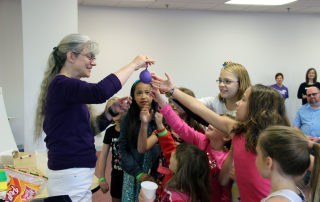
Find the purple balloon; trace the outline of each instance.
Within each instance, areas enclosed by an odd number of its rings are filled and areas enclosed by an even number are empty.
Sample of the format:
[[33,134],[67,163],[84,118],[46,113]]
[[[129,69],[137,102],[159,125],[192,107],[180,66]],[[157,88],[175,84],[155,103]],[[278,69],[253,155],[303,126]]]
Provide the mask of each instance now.
[[139,78],[140,76],[140,80],[144,83],[149,84],[151,80],[152,77],[151,74],[147,69],[147,67],[145,70],[141,72]]

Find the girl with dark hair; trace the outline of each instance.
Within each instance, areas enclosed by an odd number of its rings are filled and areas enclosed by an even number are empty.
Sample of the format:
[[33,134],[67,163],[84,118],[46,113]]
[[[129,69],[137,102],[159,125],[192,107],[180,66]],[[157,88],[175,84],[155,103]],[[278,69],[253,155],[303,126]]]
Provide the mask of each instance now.
[[[141,182],[146,180],[153,181],[158,176],[156,171],[158,164],[158,158],[160,154],[160,149],[159,145],[154,145],[149,151],[144,154],[139,153],[137,149],[137,142],[139,134],[142,133],[149,137],[153,131],[157,129],[154,119],[153,112],[157,110],[157,105],[150,96],[151,84],[146,84],[138,80],[132,86],[130,94],[132,98],[132,103],[127,113],[123,118],[120,127],[119,150],[121,157],[121,168],[123,169],[124,173],[122,197],[122,201],[138,201],[138,194],[140,190]],[[142,115],[148,113],[147,120],[141,120],[146,117]]]
[[[209,178],[210,174],[209,164],[209,160],[205,152],[193,145],[185,143],[180,144],[176,146],[170,134],[159,137],[159,140],[161,147],[162,152],[164,153],[166,158],[170,160],[169,168],[172,174],[172,176],[169,181],[165,184],[165,188],[161,195],[160,202],[180,202],[182,201],[195,202],[199,201],[204,202],[210,202],[210,189]],[[145,196],[143,192],[140,192],[139,197],[139,202],[145,202],[150,201]]]
[[200,116],[210,124],[225,133],[233,135],[232,148],[223,164],[220,174],[220,184],[227,185],[230,180],[230,174],[232,170],[232,164],[234,160],[235,175],[239,190],[241,201],[252,202],[259,201],[267,196],[270,190],[270,181],[262,178],[259,173],[254,162],[257,156],[255,149],[260,132],[267,127],[271,125],[282,125],[289,126],[289,122],[285,110],[284,100],[279,92],[272,88],[258,84],[247,89],[244,94],[242,99],[237,103],[236,121],[227,117],[219,115],[209,109],[196,99],[185,94],[175,87],[171,80],[170,76],[166,73],[167,81],[154,74],[152,81],[153,86],[159,88],[161,92],[170,92],[171,95],[193,112]]
[[[164,127],[162,121],[162,114],[169,126],[180,135],[183,140],[187,143],[192,144],[196,146],[202,150],[206,152],[209,160],[210,170],[210,177],[211,201],[216,201],[227,202],[231,201],[231,184],[228,186],[222,187],[219,182],[218,176],[224,161],[228,154],[228,150],[225,146],[227,142],[230,142],[231,138],[229,134],[224,133],[209,125],[207,131],[203,133],[197,131],[191,127],[180,117],[178,115],[164,99],[160,94],[157,89],[152,89],[152,95],[155,101],[158,103],[161,114],[156,113],[156,122],[158,127],[157,132],[157,137],[159,137],[159,141],[162,149],[161,139],[163,135],[167,136],[171,136],[171,132]],[[145,137],[143,138],[139,135],[138,147],[141,148],[148,146],[148,139]],[[162,183],[165,188],[166,182],[171,176],[167,174]],[[161,116],[160,120],[157,119],[158,116]],[[168,162],[166,158],[166,162]]]
[[[193,118],[188,114],[184,110],[180,105],[178,101],[174,99],[170,98],[169,97],[169,102],[172,108],[179,116],[182,119],[189,125],[196,130],[204,133],[204,130],[202,125],[200,124]],[[163,189],[163,185],[165,184],[167,180],[166,175],[171,172],[170,171],[168,167],[169,162],[165,159],[163,154],[160,154],[160,158],[158,170],[159,175],[156,181],[158,185],[157,194],[157,199],[155,200],[158,200]],[[139,136],[138,141],[138,150],[140,153],[144,153],[150,149],[151,148],[157,143],[158,143],[158,138],[156,135],[156,131],[154,131],[151,136],[147,137],[145,137]],[[175,142],[177,145],[185,141],[173,130],[170,127],[166,126]],[[191,96],[195,97],[194,93],[190,89],[182,87],[178,88],[185,93],[186,93]],[[162,124],[162,119],[160,121]]]
[[309,68],[306,73],[306,81],[300,84],[297,94],[298,99],[302,99],[302,105],[306,104],[307,102],[307,97],[306,93],[309,87],[316,86],[319,90],[320,88],[320,83],[318,82],[317,81],[317,72],[315,68]]
[[[303,202],[307,201],[303,193],[296,185],[308,169],[312,169],[311,180],[311,187],[312,189],[309,201],[316,202],[320,200],[319,194],[320,178],[320,145],[317,143],[309,141],[301,131],[289,127],[281,126],[271,126],[261,132],[256,149],[257,153],[256,165],[259,172],[262,177],[271,180],[271,189],[270,194],[261,202],[276,201],[280,201]],[[313,149],[314,153],[314,159],[310,154],[310,149]]]

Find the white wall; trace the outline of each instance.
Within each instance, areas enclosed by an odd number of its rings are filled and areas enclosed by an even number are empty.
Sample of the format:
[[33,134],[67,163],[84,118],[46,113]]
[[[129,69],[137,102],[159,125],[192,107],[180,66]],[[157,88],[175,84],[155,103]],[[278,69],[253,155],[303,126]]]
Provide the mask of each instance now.
[[[127,63],[137,54],[146,54],[157,60],[157,64],[150,68],[160,74],[167,72],[172,76],[177,86],[184,86],[193,90],[198,97],[217,95],[218,91],[216,80],[219,76],[220,69],[224,61],[229,60],[242,64],[247,68],[253,83],[261,83],[267,85],[274,84],[274,75],[278,72],[284,73],[284,83],[289,89],[290,97],[287,103],[288,116],[292,122],[301,101],[296,98],[297,89],[300,83],[304,81],[306,70],[310,67],[315,67],[320,74],[319,64],[320,26],[320,15],[268,14],[249,13],[192,11],[145,9],[128,9],[100,7],[87,7],[79,6],[79,32],[89,35],[93,39],[99,42],[101,46],[101,52],[97,58],[97,66],[92,73],[90,81],[95,82]],[[120,91],[119,95],[128,95],[132,83],[138,78],[139,72],[136,72],[125,87]],[[101,105],[96,108],[102,109]]]
[[40,84],[42,80],[48,57],[52,50],[65,35],[78,32],[78,7],[77,0],[54,0],[27,0],[29,1],[22,0],[22,14],[23,36],[23,48],[24,78],[24,93],[25,127],[24,125],[25,139],[25,150],[29,151],[33,151],[35,148],[43,146],[43,144],[35,144],[33,141],[34,123],[37,100],[40,90]]
[[[95,82],[129,62],[138,54],[146,54],[156,59],[157,63],[150,69],[161,74],[167,72],[171,74],[177,86],[184,86],[193,90],[198,97],[217,95],[218,89],[215,81],[218,77],[223,61],[230,60],[243,64],[248,70],[253,83],[273,84],[275,72],[282,72],[285,77],[284,83],[289,89],[291,96],[288,101],[288,115],[292,120],[301,101],[296,99],[296,92],[299,85],[304,79],[306,70],[310,67],[314,67],[319,71],[318,48],[320,44],[320,15],[268,14],[242,13],[232,12],[228,13],[216,12],[145,9],[129,9],[98,7],[81,7],[79,9],[79,32],[86,34],[100,43],[102,51],[97,60],[98,65],[93,72],[89,81]],[[32,140],[34,119],[36,102],[47,58],[51,50],[66,33],[74,32],[77,28],[77,9],[76,0],[70,1],[31,0],[23,1],[22,14],[18,12],[22,9],[19,0],[0,0],[0,38],[1,46],[0,55],[0,84],[3,89],[8,115],[18,118],[11,125],[17,144],[25,142],[30,149],[34,147]],[[135,72],[124,88],[120,91],[119,96],[128,95],[132,83],[138,78],[139,72]],[[23,21],[23,60],[21,49],[22,37],[21,20],[20,15]],[[105,105],[98,105],[96,109],[101,110]],[[20,137],[23,132],[25,140]]]
[[17,145],[24,143],[24,104],[23,100],[24,96],[23,85],[23,74],[22,49],[22,33],[21,10],[21,0],[0,0],[0,63],[0,87],[2,87],[4,100],[8,117],[15,117],[10,120],[10,125]]

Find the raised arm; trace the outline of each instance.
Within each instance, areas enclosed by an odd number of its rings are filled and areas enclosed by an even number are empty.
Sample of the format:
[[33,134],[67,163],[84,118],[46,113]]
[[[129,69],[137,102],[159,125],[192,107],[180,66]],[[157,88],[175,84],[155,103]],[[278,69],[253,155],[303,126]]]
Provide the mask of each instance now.
[[143,68],[148,66],[154,64],[155,61],[151,59],[147,56],[137,56],[134,60],[127,65],[123,67],[116,72],[114,73],[118,78],[123,86],[124,84],[135,70],[138,70],[139,68]]
[[[93,112],[91,105],[88,105],[88,107],[90,114],[90,124],[92,130],[94,135],[96,135],[98,134],[107,128],[107,127],[112,121],[112,119],[113,117],[108,109],[103,112],[99,115],[97,116],[93,116],[92,114],[92,110]],[[127,112],[132,102],[132,98],[130,97],[122,97],[114,102],[111,107],[110,110],[111,110],[113,114],[123,113]]]
[[170,76],[166,73],[167,80],[165,80],[158,76],[154,74],[152,76],[152,85],[157,88],[163,93],[167,93],[175,98],[194,113],[198,115],[210,124],[212,125],[223,132],[228,133],[230,134],[233,128],[237,123],[236,121],[225,116],[221,116],[217,114],[209,109],[198,100],[195,98],[181,91],[177,88],[175,86],[172,82]]
[[148,125],[153,115],[153,111],[151,112],[149,112],[149,106],[145,106],[145,107],[141,109],[140,114],[141,125],[140,128],[137,145],[137,149],[139,153],[144,153],[148,151],[151,147],[157,143],[157,137],[154,135],[149,136],[151,137],[147,137],[148,127]]

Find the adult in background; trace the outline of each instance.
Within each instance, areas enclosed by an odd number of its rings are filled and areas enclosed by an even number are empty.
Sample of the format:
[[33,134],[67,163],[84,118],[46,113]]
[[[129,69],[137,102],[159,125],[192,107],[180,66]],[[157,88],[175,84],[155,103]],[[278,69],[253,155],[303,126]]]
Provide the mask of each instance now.
[[[307,104],[301,106],[298,111],[295,118],[293,125],[293,128],[300,130],[306,135],[308,139],[314,142],[319,142],[320,136],[320,97],[319,88],[315,87],[310,87],[307,91]],[[307,173],[304,178],[304,183],[306,186],[309,182],[310,178],[310,172],[307,172]]]
[[315,68],[309,68],[306,73],[306,82],[301,83],[298,90],[297,95],[298,99],[302,99],[302,105],[306,104],[307,102],[307,95],[306,93],[309,87],[316,86],[319,90],[320,88],[320,83],[318,82],[317,81],[317,70],[316,72]]
[[306,135],[307,135],[309,139],[316,142],[319,141],[320,135],[320,95],[319,88],[315,87],[309,87],[307,91],[307,101],[308,103],[300,107],[296,115],[294,122],[293,127],[300,130]]
[[126,97],[118,100],[106,111],[101,114],[98,118],[90,122],[90,115],[86,104],[94,104],[103,103],[109,98],[118,92],[134,71],[155,63],[146,56],[138,56],[131,62],[114,73],[107,76],[98,83],[90,83],[80,80],[82,78],[90,77],[91,70],[96,65],[95,56],[98,52],[98,45],[87,36],[79,34],[71,34],[64,37],[49,55],[47,67],[44,74],[44,78],[41,84],[41,89],[38,101],[35,131],[35,140],[40,137],[42,130],[42,125],[46,135],[45,140],[48,151],[48,184],[47,188],[49,196],[62,195],[69,195],[72,201],[85,202],[91,201],[91,188],[97,157],[94,142],[94,135],[103,130],[111,123],[113,117],[119,113],[127,111],[130,106],[122,101],[127,100],[130,105],[132,98]]
[[276,84],[271,85],[270,87],[274,88],[279,91],[279,93],[284,97],[282,98],[287,99],[289,96],[289,92],[287,87],[283,85],[283,80],[284,78],[282,73],[277,73],[275,76],[275,78]]

